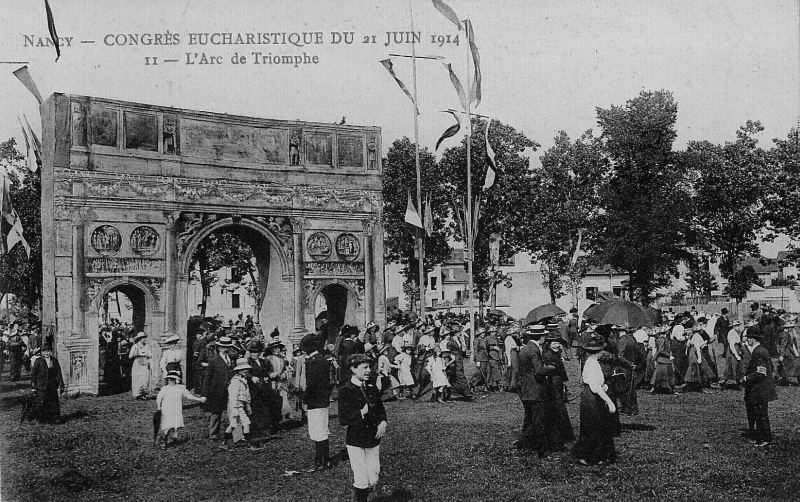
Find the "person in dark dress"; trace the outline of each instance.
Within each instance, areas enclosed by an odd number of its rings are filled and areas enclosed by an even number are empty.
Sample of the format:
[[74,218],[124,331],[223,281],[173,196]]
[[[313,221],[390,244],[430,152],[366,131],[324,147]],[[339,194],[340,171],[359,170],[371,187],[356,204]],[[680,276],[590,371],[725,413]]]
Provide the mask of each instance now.
[[580,465],[588,465],[612,463],[616,461],[616,454],[614,439],[616,425],[612,416],[617,409],[607,390],[604,374],[599,361],[600,355],[607,344],[602,335],[596,334],[590,337],[583,349],[587,356],[582,372],[583,388],[581,395],[579,437],[572,451]]
[[265,390],[269,384],[267,379],[269,372],[268,364],[261,356],[264,349],[263,343],[259,340],[251,340],[246,347],[249,354],[248,363],[251,367],[248,382],[248,387],[251,397],[251,413],[250,418],[251,424],[251,431],[256,435],[263,432],[268,429],[269,423],[269,413]]
[[60,418],[59,392],[63,392],[65,387],[61,370],[58,360],[53,355],[51,346],[47,345],[42,348],[41,357],[37,358],[31,371],[32,386],[35,391],[35,415],[41,423],[56,423]]
[[25,344],[18,332],[17,334],[12,335],[7,345],[7,349],[9,353],[10,363],[10,380],[14,382],[20,380],[23,363],[24,354],[26,350]]
[[228,404],[227,387],[232,376],[236,356],[233,342],[228,336],[223,336],[216,343],[219,353],[210,359],[203,386],[203,396],[207,398],[204,407],[209,414],[208,431],[209,439],[220,440],[220,430],[222,413],[226,410]]
[[562,348],[567,342],[558,335],[552,333],[545,338],[542,355],[543,364],[555,367],[555,371],[547,376],[547,392],[550,393],[547,400],[548,410],[546,422],[550,444],[557,450],[563,449],[566,444],[575,440],[574,433],[566,407],[567,399],[567,384],[568,378],[562,358]]
[[543,325],[534,325],[528,327],[523,335],[526,342],[519,350],[519,397],[522,402],[524,411],[523,429],[520,437],[515,444],[516,449],[535,452],[539,458],[547,457],[551,449],[546,432],[546,423],[549,406],[548,399],[552,397],[547,391],[547,377],[555,373],[556,367],[543,363],[541,346],[547,331]]
[[636,340],[633,336],[632,330],[623,330],[617,346],[619,356],[632,363],[630,367],[624,366],[622,370],[624,374],[623,382],[624,388],[624,393],[620,394],[619,407],[620,413],[631,415],[638,415],[639,411],[636,387],[636,368],[644,368],[646,356],[644,348]]
[[120,366],[118,334],[112,331],[110,334],[110,338],[106,344],[106,349],[105,362],[103,374],[103,378],[108,394],[117,394],[123,389],[122,385],[122,375]]
[[345,442],[353,474],[354,500],[358,502],[367,502],[370,493],[377,484],[380,473],[380,462],[379,453],[381,439],[385,436],[388,425],[386,411],[382,402],[380,392],[373,386],[367,383],[370,378],[371,360],[363,354],[354,354],[347,359],[346,367],[351,376],[346,384],[341,388],[338,403],[338,412],[340,424],[347,427]]
[[776,386],[772,377],[773,371],[773,363],[768,349],[760,343],[764,335],[760,330],[748,329],[746,337],[746,343],[751,353],[750,359],[745,374],[741,381],[745,388],[744,400],[745,404],[748,424],[748,429],[743,431],[743,435],[752,439],[756,442],[756,446],[761,447],[769,445],[773,440],[768,413],[769,402],[777,399]]

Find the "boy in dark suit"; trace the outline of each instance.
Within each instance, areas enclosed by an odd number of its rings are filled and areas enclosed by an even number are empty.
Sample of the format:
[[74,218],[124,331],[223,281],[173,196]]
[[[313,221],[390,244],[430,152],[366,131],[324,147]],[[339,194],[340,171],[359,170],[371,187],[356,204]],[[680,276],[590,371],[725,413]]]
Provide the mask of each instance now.
[[305,362],[305,390],[303,396],[303,400],[307,408],[308,430],[310,438],[315,444],[315,469],[332,467],[329,454],[329,407],[332,388],[331,375],[331,364],[327,358],[320,353],[319,339],[313,334],[307,334],[301,341],[301,348],[307,355]]

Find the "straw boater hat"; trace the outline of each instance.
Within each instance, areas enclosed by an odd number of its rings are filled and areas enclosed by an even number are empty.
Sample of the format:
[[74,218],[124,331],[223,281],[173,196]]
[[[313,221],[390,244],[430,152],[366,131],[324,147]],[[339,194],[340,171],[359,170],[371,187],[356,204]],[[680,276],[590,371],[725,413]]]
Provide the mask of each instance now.
[[378,324],[374,321],[370,321],[365,327],[365,331],[367,331],[373,328],[377,328],[379,327]]
[[234,371],[238,371],[246,369],[251,369],[251,366],[250,366],[247,358],[238,358],[237,361],[235,368],[234,366]]
[[741,326],[741,321],[737,320],[736,320],[731,323],[731,327]]
[[165,381],[167,379],[175,379],[179,384],[181,381],[181,375],[179,371],[171,370],[173,371],[169,371],[165,377]]
[[140,332],[136,334],[134,338],[134,343],[138,343],[138,341],[139,341],[147,337],[147,336],[144,332]]
[[224,348],[228,348],[233,347],[233,342],[231,338],[227,336],[221,336],[216,342],[216,346],[219,347]]
[[167,344],[179,343],[180,339],[177,335],[173,334],[169,334],[169,336],[165,339],[164,343]]
[[545,326],[540,324],[534,324],[526,327],[525,334],[531,336],[536,337],[548,334]]

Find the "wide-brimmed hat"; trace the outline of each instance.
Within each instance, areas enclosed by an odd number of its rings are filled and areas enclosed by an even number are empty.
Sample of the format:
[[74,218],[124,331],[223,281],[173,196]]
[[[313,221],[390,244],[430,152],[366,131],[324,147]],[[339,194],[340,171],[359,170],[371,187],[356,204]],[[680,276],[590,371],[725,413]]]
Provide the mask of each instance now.
[[280,341],[278,340],[274,340],[267,344],[266,348],[269,350],[276,349],[282,346],[286,346]]
[[432,325],[429,325],[422,330],[423,334],[425,334],[430,333],[436,330],[436,326]]
[[165,339],[164,343],[167,344],[177,343],[181,340],[180,339],[177,335],[173,334],[169,334],[169,336]]
[[167,373],[165,377],[165,380],[171,378],[177,380],[178,383],[180,383],[182,379],[181,373],[178,371],[172,370]]
[[234,371],[237,371],[245,369],[252,369],[247,358],[240,358],[238,359],[237,360],[235,368],[234,366]]
[[248,343],[246,348],[248,352],[262,352],[264,349],[264,344],[259,340],[253,340]]
[[741,321],[737,320],[736,320],[732,322],[730,326],[733,327],[740,326],[742,325]]
[[583,345],[583,349],[588,352],[598,352],[604,349],[606,345],[606,341],[602,335],[595,333],[588,338]]
[[482,334],[486,333],[486,328],[482,326],[478,328],[477,328],[475,332],[475,336],[478,336]]
[[370,363],[373,361],[369,357],[364,354],[352,354],[347,358],[346,362],[346,366],[349,368],[359,365],[363,363]]
[[386,324],[385,329],[391,329],[396,327],[397,326],[397,322],[393,321],[390,321]]
[[364,344],[364,347],[365,353],[372,351],[375,347],[375,345],[369,342],[368,342]]
[[222,336],[216,341],[216,345],[217,347],[228,348],[233,347],[233,341],[230,337],[226,336]]
[[526,335],[535,337],[542,336],[547,334],[547,330],[545,326],[540,324],[533,324],[527,326],[524,333]]
[[562,345],[566,345],[566,341],[558,334],[554,333],[548,333],[545,338],[545,343],[556,342],[558,342],[562,344]]
[[373,328],[378,328],[378,324],[374,321],[370,321],[365,327],[365,331],[370,329]]
[[140,332],[136,334],[134,338],[134,343],[136,343],[140,340],[146,338],[147,336],[144,332]]

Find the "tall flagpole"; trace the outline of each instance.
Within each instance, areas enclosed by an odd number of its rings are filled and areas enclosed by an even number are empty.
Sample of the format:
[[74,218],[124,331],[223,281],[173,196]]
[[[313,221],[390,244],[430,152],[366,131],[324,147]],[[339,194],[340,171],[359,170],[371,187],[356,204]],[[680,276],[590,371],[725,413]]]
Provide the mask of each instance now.
[[474,288],[473,281],[473,269],[474,243],[473,234],[476,229],[473,228],[473,215],[471,177],[471,138],[472,134],[471,111],[471,88],[470,65],[471,51],[468,43],[464,45],[467,49],[467,97],[466,101],[467,107],[467,113],[468,131],[466,151],[467,171],[466,184],[467,182],[467,212],[466,216],[467,238],[467,254],[468,298],[468,306],[470,322],[470,361],[474,363],[475,353],[474,347],[475,339],[475,318],[473,292]]
[[[416,53],[415,49],[416,45],[413,38],[414,34],[413,9],[413,0],[409,0],[410,16],[410,23],[412,35],[412,58],[413,92],[415,148],[416,181],[417,201],[417,208],[421,218],[423,214],[421,188],[421,175],[419,149],[418,104],[417,82]],[[424,261],[424,228],[418,234],[416,241],[418,252],[419,278],[419,315],[420,319],[424,319],[426,302]]]

